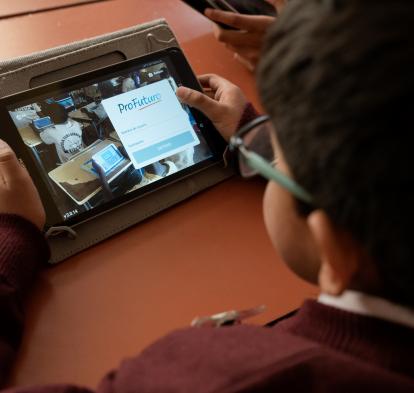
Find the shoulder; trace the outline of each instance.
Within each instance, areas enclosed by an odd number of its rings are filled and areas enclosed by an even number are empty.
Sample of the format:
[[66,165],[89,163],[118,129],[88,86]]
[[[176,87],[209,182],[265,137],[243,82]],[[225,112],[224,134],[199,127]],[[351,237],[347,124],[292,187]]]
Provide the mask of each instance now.
[[57,131],[55,127],[49,127],[45,129],[39,134],[39,137],[46,142],[53,138],[53,137]]
[[221,391],[230,386],[237,380],[241,385],[249,385],[251,378],[260,376],[264,378],[270,367],[287,358],[295,357],[299,358],[315,347],[315,344],[288,334],[279,332],[274,329],[242,325],[242,326],[215,329],[209,328],[191,328],[177,331],[156,342],[145,350],[139,357],[125,361],[119,371],[118,376],[124,381],[128,380],[130,385],[137,383],[142,387],[142,392],[150,392],[161,391],[167,387],[169,392],[196,391],[200,393],[209,391]]
[[74,120],[69,118],[66,123],[66,127],[71,128],[81,129],[81,126],[79,122],[78,124],[78,122]]
[[[280,329],[249,325],[240,325],[236,326],[217,328],[188,328],[176,331],[168,335],[151,346],[148,350],[154,350],[168,345],[176,349],[184,350],[188,347],[192,352],[195,350],[202,351],[212,356],[223,357],[225,353],[228,358],[234,353],[238,358],[255,354],[259,354],[263,355],[264,352],[271,352],[273,348],[280,347],[289,337],[289,341],[297,341],[303,344],[303,340],[290,335],[289,333]],[[292,343],[288,343],[289,348],[292,348]]]
[[227,393],[245,391],[265,392],[277,390],[304,391],[325,391],[348,392],[360,386],[367,387],[366,391],[382,392],[394,390],[399,392],[412,390],[412,380],[403,381],[400,375],[378,368],[373,365],[342,353],[332,350],[306,338],[277,327],[267,328],[241,325],[243,326],[216,329],[206,328],[193,328],[176,331],[150,346],[138,357],[124,362],[116,375],[118,391],[124,391],[123,387],[139,386],[142,393],[163,391],[176,392],[223,392]]
[[48,134],[56,130],[56,125],[52,125],[50,126],[49,126],[42,131],[41,130],[40,135],[47,134]]

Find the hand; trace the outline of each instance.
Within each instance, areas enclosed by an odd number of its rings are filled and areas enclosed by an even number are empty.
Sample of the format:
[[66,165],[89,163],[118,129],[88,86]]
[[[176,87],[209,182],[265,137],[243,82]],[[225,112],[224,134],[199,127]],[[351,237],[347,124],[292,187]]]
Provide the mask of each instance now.
[[101,183],[102,189],[103,194],[105,201],[109,201],[113,198],[113,194],[111,188],[109,184],[104,170],[96,161],[92,159],[92,167],[94,168],[98,175]]
[[226,30],[221,28],[215,24],[213,30],[217,40],[224,43],[228,49],[232,50],[235,54],[235,58],[245,65],[248,69],[252,71],[256,68],[266,33],[269,27],[276,19],[275,17],[259,15],[246,15],[212,9],[206,9],[205,14],[209,19],[216,22],[220,22],[239,30]]
[[37,190],[34,185],[30,176],[27,171],[19,162],[16,156],[7,143],[0,139],[0,213],[13,214],[18,215],[30,221],[40,229],[42,229],[45,223],[45,212]]
[[179,87],[177,91],[177,96],[181,102],[197,109],[205,114],[212,122],[216,128],[227,141],[236,131],[246,106],[248,102],[240,88],[227,80],[215,74],[206,74],[199,77],[200,83],[205,90],[204,94],[198,91],[183,87]]

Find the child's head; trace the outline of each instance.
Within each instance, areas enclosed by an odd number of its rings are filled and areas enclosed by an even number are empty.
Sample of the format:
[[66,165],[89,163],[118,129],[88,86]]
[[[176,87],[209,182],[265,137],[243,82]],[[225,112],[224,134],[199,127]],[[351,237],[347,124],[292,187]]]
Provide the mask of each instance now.
[[323,291],[338,295],[346,287],[382,295],[400,303],[414,305],[414,243],[412,238],[414,219],[414,176],[411,158],[413,154],[414,78],[414,3],[410,0],[292,0],[270,31],[259,70],[259,88],[262,100],[276,130],[280,167],[287,172],[314,197],[315,208],[311,210],[297,202],[289,193],[273,183],[269,184],[265,199],[265,218],[271,238],[285,260],[298,274],[310,279],[318,277]]
[[68,120],[68,114],[64,107],[55,102],[52,103],[43,105],[42,106],[42,111],[45,116],[49,116],[52,120],[54,124],[62,124],[67,122]]

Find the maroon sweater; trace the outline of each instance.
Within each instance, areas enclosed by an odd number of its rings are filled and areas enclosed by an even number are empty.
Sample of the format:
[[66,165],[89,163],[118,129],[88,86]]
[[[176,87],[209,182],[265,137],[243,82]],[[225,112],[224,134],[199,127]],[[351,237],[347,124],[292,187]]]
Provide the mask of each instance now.
[[[118,369],[111,372],[103,379],[96,391],[102,393],[157,392],[224,392],[348,392],[356,391],[375,392],[414,392],[414,330],[400,325],[369,317],[361,316],[325,306],[313,301],[307,301],[296,315],[277,324],[272,329],[245,325],[219,328],[189,328],[174,332],[152,345],[136,357],[123,362]],[[0,374],[3,384],[21,338],[23,317],[20,301],[34,279],[36,272],[48,258],[48,248],[41,234],[32,224],[16,216],[0,215]],[[90,392],[89,389],[67,385],[14,389],[7,392],[48,393],[69,393]]]

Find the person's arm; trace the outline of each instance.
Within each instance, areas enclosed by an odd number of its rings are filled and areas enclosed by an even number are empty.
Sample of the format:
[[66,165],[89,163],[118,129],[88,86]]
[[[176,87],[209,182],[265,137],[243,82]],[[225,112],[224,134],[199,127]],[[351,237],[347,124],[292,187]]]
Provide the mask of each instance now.
[[0,217],[0,330],[0,387],[6,380],[8,372],[20,343],[23,325],[22,299],[32,283],[37,272],[41,266],[48,258],[48,247],[39,229],[31,222],[19,216],[2,213]]
[[101,166],[94,160],[92,160],[92,165],[99,177],[102,188],[103,195],[106,202],[110,201],[112,200],[114,196],[106,176],[105,172]]
[[36,189],[33,184],[27,172],[20,164],[15,155],[7,144],[0,140],[0,322],[0,384],[3,384],[21,339],[23,318],[22,313],[21,300],[43,262],[47,261],[49,253],[47,244],[40,230],[44,226],[45,214]]
[[[45,222],[45,212],[37,191],[26,169],[22,166],[9,146],[0,139],[0,389],[6,382],[11,367],[22,338],[24,314],[23,309],[23,301],[41,268],[49,259],[49,248],[41,230]],[[88,389],[65,385],[55,386],[1,390],[6,393],[91,393]]]
[[54,143],[55,142],[51,135],[51,128],[47,128],[39,134],[40,139],[44,142],[44,143],[49,145]]

